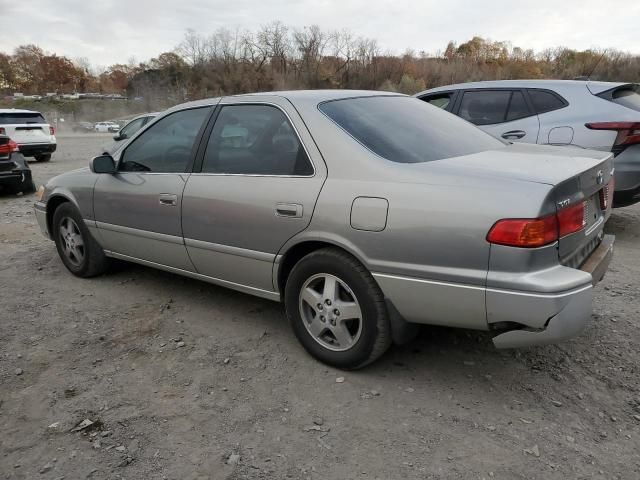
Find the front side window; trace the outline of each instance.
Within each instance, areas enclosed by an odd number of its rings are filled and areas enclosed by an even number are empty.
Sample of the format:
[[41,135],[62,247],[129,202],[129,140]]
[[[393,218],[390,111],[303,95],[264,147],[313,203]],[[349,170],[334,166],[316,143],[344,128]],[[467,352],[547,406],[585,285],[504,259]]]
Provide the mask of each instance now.
[[129,123],[120,130],[120,137],[124,139],[129,138],[141,128],[145,123],[147,117],[143,117],[134,120]]
[[461,103],[458,115],[476,125],[486,125],[500,123],[505,121],[508,107],[511,95],[511,91],[502,90],[500,91],[469,91],[464,93]]
[[124,150],[120,162],[119,171],[125,171],[163,173],[181,173],[185,171],[189,162],[195,140],[210,110],[208,107],[204,107],[186,110],[182,110],[168,115],[157,122],[139,136]]
[[401,163],[418,163],[471,154],[505,147],[504,143],[446,111],[430,107],[425,102],[415,98],[400,96],[373,96],[329,101],[319,105],[320,110],[356,140],[373,152],[388,160]]
[[206,173],[227,174],[279,175],[309,176],[313,174],[313,168],[297,135],[284,113],[275,106],[246,104],[248,105],[231,105],[222,107],[211,133],[204,156],[202,172]]

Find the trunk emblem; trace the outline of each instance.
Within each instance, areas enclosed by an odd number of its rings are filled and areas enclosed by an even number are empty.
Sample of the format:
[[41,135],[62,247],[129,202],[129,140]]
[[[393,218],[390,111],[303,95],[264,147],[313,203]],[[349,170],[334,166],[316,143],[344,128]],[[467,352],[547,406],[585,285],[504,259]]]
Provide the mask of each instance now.
[[602,185],[604,182],[604,175],[602,170],[599,170],[597,173],[596,177],[596,181],[598,185]]

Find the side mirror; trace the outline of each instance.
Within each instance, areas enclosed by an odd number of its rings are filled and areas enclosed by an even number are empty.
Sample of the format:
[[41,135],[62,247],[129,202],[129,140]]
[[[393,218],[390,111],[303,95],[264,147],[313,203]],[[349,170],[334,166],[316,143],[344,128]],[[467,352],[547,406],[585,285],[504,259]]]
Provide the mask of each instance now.
[[116,167],[115,162],[112,156],[107,153],[101,155],[93,158],[90,162],[90,169],[93,173],[102,174],[112,174],[116,173]]
[[126,133],[120,132],[113,136],[113,139],[116,141],[124,140],[128,138],[127,137]]

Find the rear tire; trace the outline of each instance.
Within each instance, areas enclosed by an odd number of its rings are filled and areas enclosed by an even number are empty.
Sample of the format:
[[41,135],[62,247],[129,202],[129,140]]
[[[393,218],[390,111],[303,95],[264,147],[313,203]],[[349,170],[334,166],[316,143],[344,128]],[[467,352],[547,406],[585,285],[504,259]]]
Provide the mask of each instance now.
[[285,286],[285,305],[287,315],[296,336],[306,350],[317,359],[331,366],[348,370],[361,368],[376,360],[388,349],[392,342],[390,322],[383,294],[372,276],[360,262],[346,252],[333,248],[325,248],[311,253],[300,260],[291,271]]
[[79,277],[88,278],[102,274],[108,269],[109,261],[100,245],[95,241],[85,224],[79,212],[75,206],[68,202],[60,205],[54,212],[52,225],[53,235],[59,255],[66,268],[73,274]]
[[47,162],[51,160],[52,155],[50,154],[42,154],[40,155],[35,155],[35,157],[34,157],[37,162]]

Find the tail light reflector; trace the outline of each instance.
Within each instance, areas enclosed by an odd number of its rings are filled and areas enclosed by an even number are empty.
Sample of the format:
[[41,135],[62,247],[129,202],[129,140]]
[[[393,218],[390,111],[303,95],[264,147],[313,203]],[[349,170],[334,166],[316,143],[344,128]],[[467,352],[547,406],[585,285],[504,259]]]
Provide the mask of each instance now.
[[615,185],[615,181],[613,176],[607,184],[599,193],[600,203],[601,210],[605,210],[612,205],[614,193]]
[[19,148],[16,142],[10,139],[7,143],[0,145],[0,154],[8,154],[14,152],[18,152]]
[[50,135],[53,135],[51,136],[55,135],[55,130],[53,126],[49,126]]
[[526,248],[535,248],[550,244],[565,236],[582,230],[585,225],[584,217],[585,205],[583,201],[559,210],[554,214],[534,219],[502,219],[494,224],[487,235],[487,241],[494,244]]

